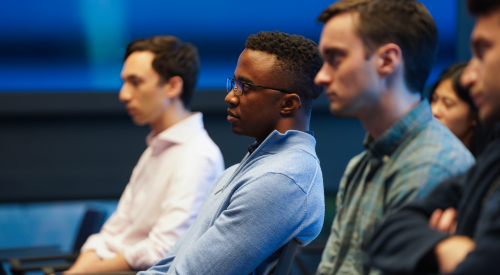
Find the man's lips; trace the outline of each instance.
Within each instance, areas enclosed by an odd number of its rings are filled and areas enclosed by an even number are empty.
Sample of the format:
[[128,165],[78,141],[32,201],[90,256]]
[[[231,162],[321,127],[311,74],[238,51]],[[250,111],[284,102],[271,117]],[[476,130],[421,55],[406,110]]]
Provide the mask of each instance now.
[[326,92],[325,95],[326,95],[328,100],[331,102],[335,100],[336,98],[336,93],[334,92]]
[[136,112],[134,108],[127,107],[126,109],[128,114],[131,115],[132,115]]
[[227,110],[228,114],[227,119],[229,121],[233,121],[238,119],[240,118],[229,109]]
[[471,96],[475,106],[478,108],[484,103],[484,97],[482,93],[480,92],[476,92],[472,94],[471,95]]

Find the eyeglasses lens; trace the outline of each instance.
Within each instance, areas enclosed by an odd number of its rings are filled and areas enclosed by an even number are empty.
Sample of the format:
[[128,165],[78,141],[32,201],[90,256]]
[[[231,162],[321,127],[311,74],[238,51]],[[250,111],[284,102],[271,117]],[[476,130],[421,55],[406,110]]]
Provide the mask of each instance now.
[[235,95],[240,96],[243,94],[243,83],[240,81],[228,78],[227,77],[226,86],[227,93],[230,93],[233,89]]

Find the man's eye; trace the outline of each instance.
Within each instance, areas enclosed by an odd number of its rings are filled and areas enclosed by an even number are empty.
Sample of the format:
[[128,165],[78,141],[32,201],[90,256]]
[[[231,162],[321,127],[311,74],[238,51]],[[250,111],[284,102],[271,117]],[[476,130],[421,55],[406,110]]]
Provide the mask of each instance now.
[[477,49],[477,53],[476,53],[478,57],[478,58],[482,59],[484,55],[485,49],[486,47],[482,45],[480,45]]
[[245,90],[251,90],[252,88],[252,86],[245,83],[243,83],[242,88]]
[[338,54],[333,54],[327,59],[328,63],[335,67],[338,66],[341,60],[341,56]]

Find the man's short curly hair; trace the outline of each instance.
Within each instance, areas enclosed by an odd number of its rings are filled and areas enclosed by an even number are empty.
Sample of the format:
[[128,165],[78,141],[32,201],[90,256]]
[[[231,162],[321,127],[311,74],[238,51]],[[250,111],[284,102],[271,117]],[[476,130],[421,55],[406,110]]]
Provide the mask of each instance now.
[[299,35],[292,35],[278,31],[270,32],[262,32],[249,36],[245,45],[246,49],[265,52],[276,56],[277,62],[275,72],[277,76],[283,83],[282,89],[295,93],[301,98],[302,106],[306,114],[310,114],[313,102],[323,92],[323,87],[316,86],[314,83],[314,78],[322,66],[323,61],[319,53],[317,44],[311,40]]
[[155,57],[152,64],[153,69],[158,73],[162,82],[168,81],[172,76],[180,76],[183,81],[183,90],[180,98],[186,108],[189,108],[191,98],[195,88],[200,64],[198,50],[193,44],[184,42],[173,36],[162,35],[148,38],[138,39],[132,42],[127,46],[124,58],[125,60],[131,54],[136,51],[149,51],[154,53]]

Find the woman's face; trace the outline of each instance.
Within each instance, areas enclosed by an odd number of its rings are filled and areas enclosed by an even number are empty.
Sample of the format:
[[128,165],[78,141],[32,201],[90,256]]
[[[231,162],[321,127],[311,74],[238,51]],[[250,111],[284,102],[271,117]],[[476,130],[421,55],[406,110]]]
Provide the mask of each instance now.
[[453,88],[451,79],[446,79],[439,84],[435,91],[431,100],[431,108],[434,116],[438,119],[454,133],[464,143],[465,139],[470,138],[470,134],[471,134],[476,122],[475,116],[467,103],[458,97]]

